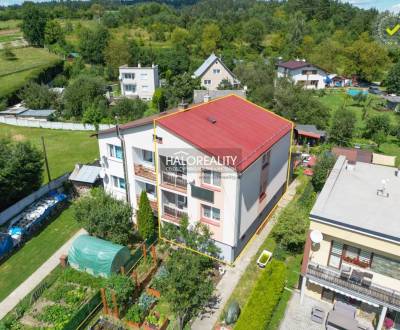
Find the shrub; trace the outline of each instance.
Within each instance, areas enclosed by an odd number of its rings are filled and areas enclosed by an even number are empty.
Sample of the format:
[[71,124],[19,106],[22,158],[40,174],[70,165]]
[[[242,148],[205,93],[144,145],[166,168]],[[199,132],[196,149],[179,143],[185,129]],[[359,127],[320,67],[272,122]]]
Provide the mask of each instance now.
[[154,236],[155,230],[155,226],[154,217],[146,191],[142,191],[139,202],[139,208],[137,214],[137,221],[139,233],[141,237],[145,240],[150,238]]
[[118,307],[122,307],[126,306],[129,302],[132,296],[135,289],[135,286],[132,279],[124,275],[120,274],[112,274],[109,278],[105,280],[105,284],[107,300],[110,304],[113,307],[112,293],[115,292],[116,300]]
[[57,94],[49,89],[46,85],[42,85],[34,82],[30,82],[24,87],[20,93],[19,97],[23,100],[26,106],[32,109],[46,109],[51,108],[54,106],[56,98],[57,98]]
[[144,316],[145,314],[143,310],[139,307],[140,306],[136,304],[131,307],[130,307],[125,316],[126,320],[133,322],[140,323],[144,320]]
[[236,330],[259,329],[266,329],[270,321],[276,307],[279,302],[285,285],[286,273],[286,267],[284,263],[274,260],[272,260],[263,271],[256,284],[247,303],[244,307],[242,312],[234,329]]
[[335,163],[335,158],[329,153],[324,153],[319,157],[316,165],[314,168],[314,174],[311,181],[314,187],[314,188],[317,192],[321,191],[329,174]]
[[158,300],[156,298],[152,296],[147,294],[148,293],[144,293],[139,297],[138,301],[138,305],[143,312],[147,312],[149,310],[153,303],[154,303]]
[[47,306],[43,309],[42,313],[37,316],[38,320],[43,321],[41,322],[49,323],[53,325],[51,328],[54,329],[63,329],[63,327],[69,320],[73,313],[72,309],[63,305],[55,304],[56,305]]

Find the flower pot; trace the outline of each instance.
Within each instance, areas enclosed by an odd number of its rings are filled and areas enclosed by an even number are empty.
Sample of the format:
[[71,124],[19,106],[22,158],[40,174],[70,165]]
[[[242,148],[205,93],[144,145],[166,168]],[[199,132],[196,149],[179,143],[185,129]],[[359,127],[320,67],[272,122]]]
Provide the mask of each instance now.
[[131,329],[140,329],[143,323],[139,323],[130,321],[126,321],[127,326]]
[[160,298],[161,295],[159,291],[153,288],[150,287],[146,289],[146,291],[148,294],[157,298]]

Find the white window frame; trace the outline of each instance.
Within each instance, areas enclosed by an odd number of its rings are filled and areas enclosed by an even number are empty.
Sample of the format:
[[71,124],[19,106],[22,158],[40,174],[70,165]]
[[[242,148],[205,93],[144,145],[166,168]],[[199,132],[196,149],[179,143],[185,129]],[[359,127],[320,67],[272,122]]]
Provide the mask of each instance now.
[[[145,189],[144,189],[146,192],[149,198],[155,200],[156,198],[156,189],[155,185],[149,183],[145,183]],[[147,189],[148,186],[150,186],[154,187],[154,193],[149,192]]]
[[206,79],[203,81],[204,85],[211,85],[211,80],[210,79]]
[[140,73],[140,79],[143,80],[147,80],[148,78],[148,73]]
[[[135,93],[136,91],[136,85],[134,84],[124,84],[124,91],[126,92],[130,92]],[[127,87],[130,86],[129,88]]]
[[[113,158],[121,160],[123,159],[122,148],[122,147],[111,144],[107,144],[107,148],[108,156]],[[120,153],[116,151],[118,147],[120,150],[121,157],[117,157],[117,155]]]
[[[220,209],[204,204],[201,204],[201,209],[202,217],[213,221],[220,221],[221,219],[221,213]],[[210,213],[209,212],[210,216],[207,216],[205,210],[208,209]]]
[[[150,163],[153,167],[154,163],[154,152],[152,151],[147,150],[143,149],[142,148],[141,153],[142,159],[145,164],[149,164],[150,166]],[[150,153],[151,155],[152,160],[150,161],[145,158],[145,153]]]
[[[217,187],[221,187],[221,172],[211,170],[207,169],[202,169],[202,183],[206,185]],[[210,182],[206,182],[205,180],[206,176],[206,172],[210,173],[209,174]]]
[[133,80],[135,76],[135,74],[133,73],[123,73],[123,77],[124,79],[128,79]]
[[214,69],[213,70],[213,74],[220,74],[221,72],[222,71],[218,68]]

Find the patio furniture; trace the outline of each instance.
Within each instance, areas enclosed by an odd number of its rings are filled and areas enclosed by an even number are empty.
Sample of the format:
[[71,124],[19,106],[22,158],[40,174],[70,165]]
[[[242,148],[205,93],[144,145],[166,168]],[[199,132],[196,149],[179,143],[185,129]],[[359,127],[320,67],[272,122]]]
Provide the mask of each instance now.
[[326,329],[329,330],[359,330],[358,328],[358,324],[357,320],[351,317],[350,315],[343,313],[339,311],[334,310],[330,312],[329,311],[326,323]]
[[341,269],[340,276],[342,279],[347,281],[350,277],[351,273],[351,267],[347,265],[342,265]]
[[350,276],[350,280],[355,283],[360,284],[364,275],[364,273],[355,269],[353,269]]
[[320,308],[321,307],[315,306],[312,309],[311,316],[311,320],[319,324],[323,324],[325,317],[325,311]]
[[350,305],[340,301],[338,301],[334,304],[333,311],[338,312],[347,316],[351,318],[355,319],[357,309],[356,308],[356,307]]
[[371,286],[372,282],[373,274],[364,272],[364,275],[362,279],[361,284],[365,287],[369,288]]

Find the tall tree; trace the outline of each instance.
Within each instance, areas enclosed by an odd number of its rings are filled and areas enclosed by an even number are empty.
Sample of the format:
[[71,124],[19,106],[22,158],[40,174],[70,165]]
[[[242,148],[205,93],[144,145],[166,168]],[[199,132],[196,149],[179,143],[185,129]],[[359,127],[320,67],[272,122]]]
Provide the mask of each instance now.
[[45,31],[45,37],[44,35],[46,45],[52,45],[57,43],[61,45],[65,44],[65,38],[63,29],[58,21],[54,20],[53,20],[46,22]]
[[201,47],[205,55],[209,54],[217,49],[219,42],[221,38],[221,33],[220,29],[218,25],[214,23],[206,24],[203,30],[201,43]]
[[139,208],[137,214],[137,220],[138,230],[141,237],[145,240],[150,238],[154,236],[155,232],[155,224],[154,217],[146,191],[142,191],[139,202]]
[[315,167],[314,168],[314,173],[311,181],[314,188],[317,192],[321,191],[333,167],[335,163],[335,158],[329,153],[324,153],[318,157],[317,163]]
[[31,3],[26,4],[28,5],[24,5],[22,19],[21,29],[23,33],[24,37],[31,45],[40,47],[44,45],[45,37],[45,30],[47,22],[47,13],[38,6]]
[[387,91],[390,93],[400,94],[400,61],[398,61],[391,69],[389,72],[385,82],[386,83]]
[[84,60],[89,63],[96,64],[100,64],[104,63],[104,57],[105,51],[109,37],[109,32],[103,25],[98,25],[92,29],[84,28],[81,30],[80,37],[79,46],[81,54]]
[[340,107],[334,114],[331,125],[330,130],[329,139],[333,142],[339,145],[349,145],[353,137],[355,128],[356,120],[356,116],[353,111],[344,107]]
[[41,187],[43,176],[43,154],[29,143],[27,142],[17,142],[13,143],[8,140],[0,140],[0,211],[11,205]]

